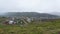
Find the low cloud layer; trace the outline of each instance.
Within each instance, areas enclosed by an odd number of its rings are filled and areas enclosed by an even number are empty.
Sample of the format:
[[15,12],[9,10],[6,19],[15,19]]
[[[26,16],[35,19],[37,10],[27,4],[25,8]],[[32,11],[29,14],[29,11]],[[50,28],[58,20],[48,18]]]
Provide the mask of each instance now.
[[3,12],[54,12],[58,11],[59,13],[60,9],[60,0],[0,0],[0,11]]

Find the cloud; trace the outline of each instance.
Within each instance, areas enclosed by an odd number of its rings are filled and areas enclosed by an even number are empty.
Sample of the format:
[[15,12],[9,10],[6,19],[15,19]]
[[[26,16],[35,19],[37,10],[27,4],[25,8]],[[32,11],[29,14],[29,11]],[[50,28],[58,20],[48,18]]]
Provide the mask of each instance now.
[[33,12],[31,11],[38,12],[50,12],[60,10],[60,3],[59,5],[60,1],[60,0],[0,0],[0,11],[5,12],[20,12],[24,11],[22,12],[26,11],[24,12],[28,11],[31,12],[29,11]]

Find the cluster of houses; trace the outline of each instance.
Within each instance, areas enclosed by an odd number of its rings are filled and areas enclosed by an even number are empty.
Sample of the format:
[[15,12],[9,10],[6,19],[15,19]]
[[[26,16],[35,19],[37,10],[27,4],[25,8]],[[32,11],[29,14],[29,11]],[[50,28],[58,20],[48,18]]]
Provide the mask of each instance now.
[[32,19],[28,17],[7,17],[9,18],[5,20],[4,23],[5,24],[27,24],[32,22]]
[[47,20],[51,21],[49,20],[53,18],[41,17],[40,18],[34,17],[6,17],[9,18],[5,20],[4,23],[5,24],[25,24],[32,23],[34,20],[34,22],[39,21],[41,22],[42,20],[42,22]]

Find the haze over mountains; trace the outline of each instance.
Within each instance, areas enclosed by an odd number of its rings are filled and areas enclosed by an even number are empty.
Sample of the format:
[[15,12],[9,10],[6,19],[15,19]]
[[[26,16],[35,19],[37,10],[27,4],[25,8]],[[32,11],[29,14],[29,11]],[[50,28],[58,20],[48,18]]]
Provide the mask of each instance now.
[[60,16],[60,12],[51,12],[50,14],[56,15]]
[[22,16],[33,17],[59,17],[57,15],[47,14],[49,13],[44,13],[32,12],[8,12],[3,15],[4,16]]
[[5,13],[0,13],[0,16],[21,16],[32,17],[51,17],[49,18],[54,17],[60,18],[59,17],[60,14],[58,13],[44,13],[32,12],[7,12]]

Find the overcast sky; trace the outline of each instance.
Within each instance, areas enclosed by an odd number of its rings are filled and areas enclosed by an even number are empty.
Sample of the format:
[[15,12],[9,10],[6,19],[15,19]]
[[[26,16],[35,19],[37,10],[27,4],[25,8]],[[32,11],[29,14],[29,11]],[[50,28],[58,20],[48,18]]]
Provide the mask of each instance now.
[[55,11],[59,12],[60,10],[60,0],[0,0],[0,11],[3,12],[47,12],[45,13],[50,12],[57,12]]

